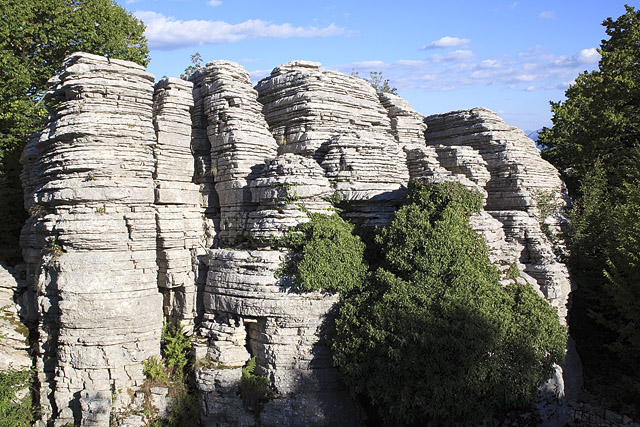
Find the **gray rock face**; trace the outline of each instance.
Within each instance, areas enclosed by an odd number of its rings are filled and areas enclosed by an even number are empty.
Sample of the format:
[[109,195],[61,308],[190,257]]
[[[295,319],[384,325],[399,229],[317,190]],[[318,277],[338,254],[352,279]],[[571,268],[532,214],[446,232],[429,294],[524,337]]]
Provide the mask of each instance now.
[[255,209],[249,187],[249,181],[258,177],[266,159],[275,157],[277,153],[277,146],[273,137],[269,132],[266,122],[261,112],[262,107],[257,101],[257,93],[251,86],[249,75],[245,69],[238,64],[227,61],[215,61],[208,63],[202,74],[202,84],[199,95],[203,98],[203,113],[207,120],[207,133],[210,145],[211,170],[213,175],[220,208],[220,224],[219,237],[226,244],[232,243],[243,236],[248,214]]
[[374,89],[365,80],[320,68],[320,64],[303,61],[294,61],[275,68],[269,77],[260,81],[256,87],[259,94],[258,101],[263,104],[264,116],[278,144],[278,153],[293,153],[314,159],[322,166],[331,184],[343,200],[347,200],[353,204],[351,219],[367,225],[380,225],[387,221],[404,196],[408,175],[405,156],[392,131],[390,120]]
[[199,270],[193,266],[199,264],[193,261],[205,255],[203,229],[202,199],[199,185],[193,181],[194,173],[194,157],[191,152],[191,110],[193,106],[193,83],[169,77],[155,84],[154,105],[154,125],[156,132],[157,143],[154,147],[154,156],[156,163],[154,175],[157,240],[158,285],[163,290],[165,315],[169,318],[179,320],[186,324],[192,324],[197,314],[197,295],[196,276]]
[[22,322],[20,318],[20,307],[15,301],[15,294],[19,291],[21,287],[16,277],[19,274],[13,269],[8,269],[0,264],[0,371],[6,371],[9,369],[21,370],[30,367],[32,363],[29,353],[29,330]]
[[162,324],[162,296],[158,293],[156,255],[156,211],[154,207],[154,150],[156,139],[152,121],[153,77],[135,64],[84,54],[74,54],[67,58],[60,75],[51,80],[47,100],[58,104],[50,113],[46,128],[31,139],[22,156],[24,166],[25,206],[32,215],[23,228],[21,243],[27,267],[27,285],[33,294],[37,320],[36,363],[43,419],[56,418],[58,425],[81,420],[84,425],[108,425],[113,391],[138,386],[143,382],[142,361],[160,353],[159,341]]
[[[338,296],[319,293],[297,293],[280,270],[289,253],[272,247],[271,241],[309,218],[308,212],[331,212],[337,198],[349,206],[343,216],[364,226],[384,225],[402,202],[410,179],[431,182],[456,181],[484,195],[486,208],[471,218],[472,227],[485,237],[492,261],[503,273],[503,283],[510,282],[510,270],[517,266],[522,274],[516,280],[530,284],[544,296],[564,320],[570,284],[567,268],[557,259],[563,245],[551,235],[564,224],[560,211],[541,204],[564,204],[562,185],[555,170],[541,159],[534,143],[486,109],[472,109],[424,118],[396,95],[376,93],[367,81],[320,68],[320,64],[297,60],[278,67],[253,90],[246,69],[229,61],[213,61],[186,81],[165,78],[154,85],[153,77],[136,64],[76,53],[68,58],[60,75],[51,80],[47,100],[54,101],[46,129],[32,138],[22,155],[26,208],[32,213],[23,230],[21,242],[27,267],[26,291],[21,291],[20,315],[33,324],[42,418],[56,424],[108,425],[110,417],[120,409],[142,406],[142,361],[159,354],[159,337],[163,319],[180,321],[194,340],[198,365],[196,375],[205,425],[230,425],[357,425],[362,423],[358,404],[345,395],[322,339],[334,316]],[[241,368],[252,357],[257,357],[256,373],[268,377],[274,395],[258,415],[245,409],[239,396]],[[141,425],[144,421],[142,414],[121,412],[115,419],[121,425]],[[557,398],[562,392],[562,378],[544,389]],[[539,406],[554,417],[563,412],[541,400]],[[153,394],[159,406],[166,407],[166,392]]]

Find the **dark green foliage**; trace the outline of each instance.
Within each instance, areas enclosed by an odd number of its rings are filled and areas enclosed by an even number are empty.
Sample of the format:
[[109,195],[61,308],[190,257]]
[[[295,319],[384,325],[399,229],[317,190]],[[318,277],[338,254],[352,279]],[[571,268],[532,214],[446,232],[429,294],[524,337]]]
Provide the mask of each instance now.
[[248,361],[246,366],[242,368],[242,374],[240,386],[240,393],[242,397],[244,407],[253,411],[254,414],[258,415],[262,406],[259,405],[267,400],[270,394],[270,382],[268,378],[258,375],[254,373],[256,366],[256,360],[255,356]]
[[33,371],[29,370],[15,370],[11,369],[5,372],[0,372],[0,427],[13,427],[32,426],[34,419],[34,414],[32,406],[30,393],[21,400],[16,400],[16,393],[30,386],[33,380]]
[[164,325],[161,336],[163,355],[172,380],[177,381],[182,381],[184,374],[184,370],[189,362],[191,345],[191,340],[184,333],[181,326],[178,323],[168,322]]
[[19,177],[20,168],[19,157],[29,135],[41,127],[42,119],[46,115],[44,107],[40,101],[45,90],[47,80],[59,70],[66,55],[76,51],[83,51],[136,62],[145,65],[149,62],[146,40],[143,36],[144,25],[111,0],[0,0],[0,219],[0,259],[12,264],[19,262],[21,258],[18,242],[19,232],[26,215],[22,207],[22,189]]
[[425,186],[411,184],[407,202],[377,237],[384,259],[384,266],[377,269],[370,281],[341,294],[342,302],[332,343],[333,358],[351,392],[371,402],[378,410],[379,415],[390,425],[409,424],[429,421],[444,423],[459,420],[475,420],[494,410],[512,408],[529,403],[536,393],[539,385],[551,376],[553,364],[562,360],[567,335],[554,310],[529,287],[515,284],[505,288],[499,286],[497,269],[490,265],[484,241],[469,227],[468,216],[480,208],[481,198],[457,184]]
[[367,272],[367,267],[363,261],[364,245],[357,236],[352,234],[353,226],[342,220],[337,214],[329,215],[311,213],[309,222],[303,223],[291,230],[281,243],[295,251],[290,261],[285,267],[285,272],[291,274],[294,288],[300,291],[308,291],[323,290],[329,292],[345,292],[352,288],[361,284],[365,279]]
[[637,402],[640,395],[640,372],[635,367],[639,364],[640,335],[636,332],[640,326],[640,283],[638,270],[639,238],[638,196],[640,185],[640,75],[640,11],[626,5],[626,13],[616,19],[608,18],[604,22],[608,39],[602,41],[600,49],[601,57],[598,70],[580,75],[567,91],[565,102],[552,103],[553,128],[542,131],[538,142],[544,146],[543,155],[565,173],[575,205],[572,214],[570,264],[579,289],[574,292],[570,325],[584,366],[586,387],[610,401],[614,408],[638,416]]

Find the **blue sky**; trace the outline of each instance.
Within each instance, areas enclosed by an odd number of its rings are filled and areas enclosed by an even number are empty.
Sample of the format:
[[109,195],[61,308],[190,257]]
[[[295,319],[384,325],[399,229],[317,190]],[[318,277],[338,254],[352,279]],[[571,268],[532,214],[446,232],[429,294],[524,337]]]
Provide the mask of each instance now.
[[509,123],[526,130],[549,126],[551,116],[549,102],[563,99],[565,89],[579,73],[596,68],[599,55],[596,50],[606,34],[601,24],[606,17],[617,17],[624,13],[624,3],[640,8],[640,0],[619,1],[613,0],[514,0],[463,1],[459,0],[387,1],[323,0],[319,1],[159,0],[117,0],[118,3],[146,24],[152,60],[147,70],[158,78],[164,76],[179,76],[190,63],[190,56],[197,50],[206,62],[217,59],[225,59],[239,62],[250,72],[254,82],[267,75],[276,65],[293,60],[302,59],[321,62],[323,67],[349,73],[355,69],[364,77],[371,71],[381,71],[417,111],[425,115],[480,106],[495,110]]

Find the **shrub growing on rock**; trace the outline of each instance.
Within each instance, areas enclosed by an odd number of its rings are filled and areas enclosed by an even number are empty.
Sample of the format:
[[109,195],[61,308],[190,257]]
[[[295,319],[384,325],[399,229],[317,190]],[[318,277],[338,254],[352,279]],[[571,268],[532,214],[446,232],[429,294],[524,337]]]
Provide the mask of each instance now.
[[423,186],[415,183],[410,186],[407,202],[376,238],[384,257],[383,264],[372,275],[368,282],[361,281],[355,286],[341,293],[342,303],[336,324],[336,334],[332,342],[333,358],[351,392],[371,402],[385,421],[393,425],[429,420],[439,423],[477,419],[495,410],[516,407],[530,402],[543,382],[552,375],[553,365],[563,359],[566,332],[553,309],[528,286],[517,284],[501,287],[497,270],[490,264],[485,243],[471,228],[468,221],[469,215],[481,208],[481,198],[458,184]]
[[365,246],[359,238],[353,234],[353,226],[343,220],[336,214],[328,215],[317,213],[311,213],[309,222],[303,223],[294,228],[283,240],[282,244],[294,250],[294,254],[289,262],[285,267],[285,272],[291,274],[294,288],[300,291],[310,291],[321,290],[331,292],[344,292],[360,284],[366,279],[367,269],[363,256]]

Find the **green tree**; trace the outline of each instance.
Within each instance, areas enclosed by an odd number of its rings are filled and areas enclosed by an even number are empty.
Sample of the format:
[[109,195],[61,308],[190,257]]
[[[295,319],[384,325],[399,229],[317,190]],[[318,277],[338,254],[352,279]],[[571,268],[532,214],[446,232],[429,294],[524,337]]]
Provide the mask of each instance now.
[[603,40],[599,51],[601,55],[598,70],[583,73],[576,78],[576,82],[567,89],[565,101],[551,103],[553,115],[551,129],[545,128],[540,134],[538,142],[543,148],[543,155],[561,170],[569,180],[574,194],[580,187],[579,182],[598,158],[603,163],[609,184],[613,186],[621,184],[626,169],[629,149],[638,145],[640,141],[640,60],[640,11],[625,5],[626,13],[615,20],[608,18],[603,22],[609,39]]
[[203,68],[202,63],[202,57],[199,52],[195,52],[191,57],[191,65],[186,67],[184,72],[180,76],[181,79],[186,80],[195,72]]
[[83,51],[115,58],[130,60],[146,66],[149,61],[147,42],[143,35],[144,25],[111,0],[0,0],[0,215],[3,219],[0,225],[0,259],[13,264],[21,259],[18,243],[19,232],[26,215],[22,208],[22,192],[19,177],[20,168],[18,160],[28,136],[39,128],[46,113],[40,101],[45,90],[47,80],[58,71],[65,56],[76,51]]
[[634,367],[640,363],[640,335],[636,332],[640,326],[640,288],[638,260],[640,249],[638,192],[640,188],[640,11],[625,5],[626,13],[616,19],[608,18],[603,22],[609,39],[602,41],[599,51],[601,56],[597,70],[581,74],[565,93],[566,101],[552,103],[553,127],[542,131],[539,142],[543,147],[543,155],[563,172],[574,202],[570,232],[571,244],[570,266],[579,289],[574,292],[570,324],[585,370],[585,385],[592,391],[620,402],[617,410],[631,410],[637,404],[640,386],[640,374]]
[[391,87],[389,83],[391,81],[388,79],[384,79],[382,72],[378,72],[374,71],[370,72],[370,78],[365,78],[361,77],[358,71],[352,70],[351,75],[355,77],[362,78],[370,83],[377,93],[389,93],[397,95],[397,88]]
[[484,240],[468,224],[469,215],[481,208],[481,197],[456,184],[425,186],[411,183],[407,202],[376,238],[385,259],[370,281],[343,293],[332,346],[333,358],[351,392],[374,405],[382,418],[390,425],[403,425],[431,421],[441,424],[465,420],[477,420],[493,410],[511,408],[530,403],[540,384],[550,377],[553,365],[563,359],[566,333],[554,310],[528,286],[516,284],[501,288],[498,271],[490,264]]

